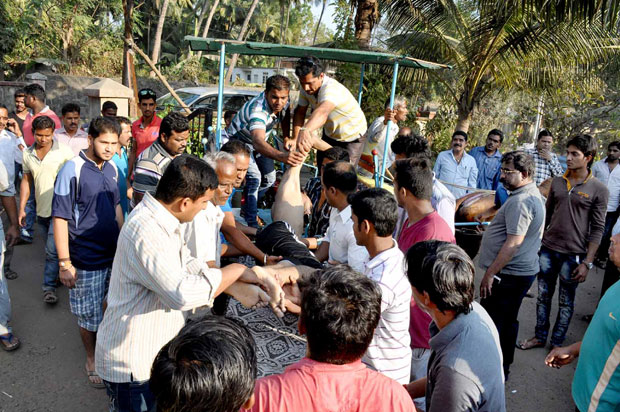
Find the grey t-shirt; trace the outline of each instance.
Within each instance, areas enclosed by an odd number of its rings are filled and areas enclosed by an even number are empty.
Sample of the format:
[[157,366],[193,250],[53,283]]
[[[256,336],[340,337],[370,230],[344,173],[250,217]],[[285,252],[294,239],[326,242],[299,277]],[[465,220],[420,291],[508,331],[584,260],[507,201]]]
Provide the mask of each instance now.
[[485,270],[492,264],[506,240],[508,235],[518,235],[525,236],[524,241],[508,264],[500,272],[511,275],[530,276],[539,273],[539,263],[538,252],[540,248],[544,228],[545,216],[545,205],[543,197],[533,182],[513,191],[500,209],[490,225],[485,231],[481,242],[479,264]]
[[429,361],[426,394],[426,412],[461,412],[469,411],[492,412],[506,412],[502,360],[502,356],[497,329],[487,312],[475,301],[469,313],[459,315],[441,330],[432,322],[429,327],[431,336],[430,345],[432,351]]

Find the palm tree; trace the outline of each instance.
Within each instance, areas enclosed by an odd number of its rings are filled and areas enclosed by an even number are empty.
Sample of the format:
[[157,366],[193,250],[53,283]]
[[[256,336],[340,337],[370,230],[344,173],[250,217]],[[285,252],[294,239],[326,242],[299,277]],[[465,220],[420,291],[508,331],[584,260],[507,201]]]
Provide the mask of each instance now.
[[379,20],[379,5],[378,0],[358,0],[355,2],[357,7],[355,18],[355,35],[358,45],[361,49],[370,49],[372,31]]
[[[246,33],[248,29],[249,23],[255,10],[259,0],[253,0],[249,10],[244,21],[239,34],[236,40],[240,41],[244,40]],[[231,81],[233,71],[239,56],[238,54],[233,54],[225,77],[227,85]]]
[[[455,102],[458,112],[457,130],[468,131],[472,114],[479,102],[493,89],[509,89],[513,87],[548,87],[567,67],[576,70],[583,69],[603,58],[609,51],[608,46],[615,44],[616,40],[611,38],[599,23],[583,21],[575,25],[563,18],[555,19],[551,12],[544,19],[523,0],[385,0],[383,4],[388,17],[388,25],[395,36],[388,41],[391,47],[417,58],[449,64],[454,68],[450,73],[429,73],[442,83]],[[456,81],[450,81],[449,77],[456,77]]]
[[[157,64],[159,60],[159,56],[161,48],[161,39],[165,20],[169,3],[170,3],[170,0],[163,0],[163,3],[159,6],[160,12],[156,29],[155,36],[151,58],[154,64]],[[155,73],[152,73],[153,78]]]

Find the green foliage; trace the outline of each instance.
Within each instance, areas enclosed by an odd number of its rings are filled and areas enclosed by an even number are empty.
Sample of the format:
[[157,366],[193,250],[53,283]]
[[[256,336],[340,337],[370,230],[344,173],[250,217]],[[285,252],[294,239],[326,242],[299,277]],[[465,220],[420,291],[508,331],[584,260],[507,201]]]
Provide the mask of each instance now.
[[13,20],[8,9],[8,2],[0,2],[0,78],[2,78],[2,72],[9,67],[4,62],[5,55],[11,52],[16,42],[16,38]]

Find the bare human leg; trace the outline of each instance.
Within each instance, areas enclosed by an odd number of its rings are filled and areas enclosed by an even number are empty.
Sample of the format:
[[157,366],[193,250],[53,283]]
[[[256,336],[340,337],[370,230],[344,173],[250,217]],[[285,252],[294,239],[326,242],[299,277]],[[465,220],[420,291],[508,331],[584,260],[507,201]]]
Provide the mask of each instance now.
[[301,165],[297,166],[289,167],[283,176],[277,192],[275,201],[272,208],[272,217],[273,221],[285,221],[292,227],[296,235],[300,237],[303,235],[303,226],[304,206],[301,191],[300,177]]
[[86,353],[86,361],[85,368],[88,376],[89,382],[93,387],[98,388],[104,388],[103,380],[96,374],[95,369],[95,355],[96,337],[96,333],[80,327],[79,330],[81,339],[83,343]]

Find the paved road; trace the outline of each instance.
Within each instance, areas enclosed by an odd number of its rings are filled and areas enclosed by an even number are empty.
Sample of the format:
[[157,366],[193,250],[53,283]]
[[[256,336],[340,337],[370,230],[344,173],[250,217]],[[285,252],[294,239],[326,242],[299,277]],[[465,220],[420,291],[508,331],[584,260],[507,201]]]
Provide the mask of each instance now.
[[[16,246],[12,267],[21,275],[8,283],[13,305],[13,323],[14,331],[22,341],[22,347],[14,353],[0,352],[0,411],[37,412],[49,411],[54,412],[106,412],[107,398],[104,390],[93,389],[88,385],[84,367],[85,357],[75,320],[69,310],[67,288],[59,288],[59,301],[54,307],[42,303],[41,283],[44,257],[43,235],[38,231],[34,244]],[[548,349],[534,349],[526,352],[518,350],[509,381],[506,385],[507,411],[522,412],[553,411],[570,411],[575,410],[570,395],[570,385],[575,365],[556,370],[545,367],[543,361]],[[592,312],[598,298],[603,272],[597,269],[578,290],[576,312],[568,334],[567,345],[580,339],[587,325],[581,319],[582,315]],[[533,333],[535,317],[535,299],[526,299],[521,310],[520,339],[530,337]]]

